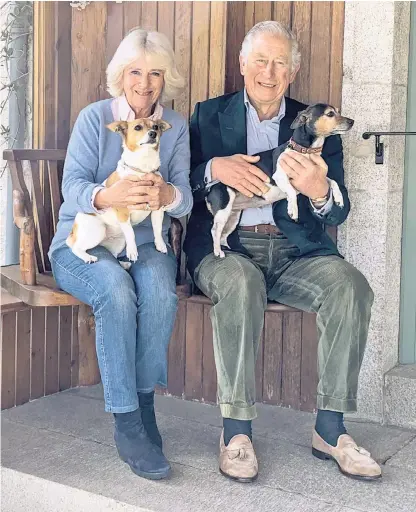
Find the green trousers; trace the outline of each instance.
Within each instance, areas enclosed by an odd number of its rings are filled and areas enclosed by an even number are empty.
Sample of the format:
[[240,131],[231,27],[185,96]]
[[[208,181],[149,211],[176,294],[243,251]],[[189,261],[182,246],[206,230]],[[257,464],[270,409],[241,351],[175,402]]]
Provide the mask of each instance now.
[[322,256],[310,258],[293,258],[296,248],[282,235],[264,235],[239,230],[240,240],[250,253],[252,258],[228,251],[225,258],[220,259],[211,254],[204,258],[195,272],[195,281],[199,289],[213,301],[211,316],[218,385],[218,399],[223,417],[248,420],[256,418],[255,397],[255,363],[259,341],[262,330],[267,299],[317,314],[317,325],[319,340],[317,358],[318,369],[317,408],[345,412],[356,411],[357,384],[369,327],[373,293],[366,279],[355,267],[337,256]]

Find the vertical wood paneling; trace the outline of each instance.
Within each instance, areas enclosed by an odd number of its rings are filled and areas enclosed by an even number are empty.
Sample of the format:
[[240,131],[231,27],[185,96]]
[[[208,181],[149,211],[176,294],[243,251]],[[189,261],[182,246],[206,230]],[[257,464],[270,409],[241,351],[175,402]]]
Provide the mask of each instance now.
[[67,306],[65,307],[60,307],[59,338],[59,387],[60,391],[71,388],[71,342],[72,320],[72,307]]
[[91,2],[84,11],[72,10],[72,66],[71,125],[72,127],[81,109],[89,104],[107,96],[105,75],[106,63],[105,34],[107,7],[105,2]]
[[301,403],[300,405],[302,410],[311,411],[316,407],[316,394],[318,381],[317,372],[317,356],[318,342],[316,322],[316,314],[303,313],[302,318],[302,337],[301,360]]
[[203,399],[216,404],[217,392],[217,377],[214,357],[213,340],[213,334],[210,316],[211,306],[204,305],[203,316],[203,346],[202,350],[203,354],[202,393]]
[[174,39],[175,25],[175,7],[178,2],[170,1],[158,1],[157,30],[167,36],[173,47],[174,47],[175,43]]
[[255,6],[256,2],[254,1],[246,1],[245,4],[245,34],[254,26],[255,22]]
[[150,31],[157,30],[158,8],[158,1],[142,1],[142,8],[141,21],[140,26],[144,29]]
[[226,43],[225,44],[226,32],[227,10],[226,2],[211,2],[210,36],[209,65],[208,63],[209,75],[209,88],[208,93],[210,98],[219,96],[224,93],[225,75],[225,65]]
[[71,350],[71,387],[75,387],[79,385],[79,350],[78,327],[78,307],[72,307],[72,327]]
[[6,409],[15,406],[15,369],[16,347],[16,322],[17,312],[10,312],[2,315],[1,318],[1,397],[1,408]]
[[193,112],[194,107],[197,102],[207,99],[208,95],[208,68],[207,64],[209,61],[209,32],[207,29],[207,22],[210,18],[210,2],[201,1],[197,1],[193,3],[192,30],[192,55],[191,78],[191,112]]
[[282,401],[284,405],[298,409],[300,405],[301,371],[301,339],[302,313],[295,313],[291,312],[283,314],[283,336],[282,373]]
[[69,140],[70,130],[71,96],[71,32],[72,8],[68,2],[56,2],[56,17],[54,21],[55,25],[56,43],[55,47],[56,55],[55,62],[56,102],[56,106],[54,110],[54,117],[56,129],[56,148],[61,149],[66,149]]
[[273,2],[267,1],[257,1],[253,3],[255,3],[254,22],[255,24],[263,21],[267,21],[272,19],[272,6]]
[[106,2],[107,11],[106,24],[106,66],[108,65],[124,35],[124,26],[123,5],[113,2]]
[[323,101],[324,102],[329,100],[330,57],[331,45],[331,4],[328,2],[312,2],[311,44],[310,63],[309,100],[312,103]]
[[272,19],[281,23],[289,27],[291,26],[292,4],[295,2],[283,1],[274,1],[272,9]]
[[171,394],[178,397],[182,397],[184,392],[185,360],[185,343],[186,321],[187,312],[186,309],[186,302],[183,300],[179,300],[178,309],[174,327],[168,350],[168,389]]
[[282,342],[283,338],[282,319],[282,314],[280,313],[266,311],[265,315],[264,336],[263,374],[263,401],[274,404],[280,403],[281,399],[282,360]]
[[132,1],[130,2],[123,2],[122,7],[123,5],[124,29],[124,36],[133,28],[141,26],[142,2],[138,1]]
[[191,73],[191,50],[190,46],[191,34],[191,30],[190,21],[192,17],[192,2],[181,2],[176,3],[175,10],[175,51],[178,67],[186,81],[186,85],[185,89],[179,97],[174,102],[174,108],[183,115],[187,120],[190,116],[190,95]]
[[226,26],[227,30],[226,39],[226,60],[225,83],[225,92],[228,93],[240,90],[243,86],[243,80],[239,71],[240,67],[239,62],[239,54],[245,34],[245,10],[242,9],[240,3],[232,1],[228,2],[227,11],[227,22]]
[[185,394],[186,398],[195,399],[200,399],[202,396],[202,357],[203,353],[202,349],[203,331],[203,305],[187,301],[186,329],[186,355],[185,378]]
[[343,73],[343,49],[344,27],[344,22],[345,6],[344,2],[332,2],[332,13],[331,36],[330,67],[329,94],[329,103],[337,108],[341,108],[342,96],[342,86],[341,88]]
[[86,305],[81,305],[78,309],[78,334],[79,356],[79,385],[84,386],[96,384],[100,382],[100,373],[96,353],[96,341],[94,316],[90,307]]
[[59,391],[59,361],[58,357],[59,351],[59,307],[48,307],[46,310],[46,331],[45,354],[45,394],[51,394]]
[[292,28],[299,44],[299,48],[301,55],[301,62],[300,69],[295,80],[291,85],[291,96],[299,101],[307,103],[309,100],[309,85],[310,53],[311,49],[310,45],[311,35],[310,29],[311,23],[311,2],[294,2],[293,5]]
[[44,383],[45,361],[45,308],[42,307],[32,308],[31,324],[31,349],[30,353],[31,369],[31,383],[30,398],[35,399],[44,395]]
[[28,401],[30,397],[30,343],[31,321],[31,313],[30,309],[17,312],[16,343],[16,385],[15,404],[20,405]]
[[[174,39],[175,17],[175,1],[159,1],[158,4],[157,30],[167,36],[174,49],[175,43]],[[172,108],[173,103],[174,102],[170,101],[163,104],[168,108]]]

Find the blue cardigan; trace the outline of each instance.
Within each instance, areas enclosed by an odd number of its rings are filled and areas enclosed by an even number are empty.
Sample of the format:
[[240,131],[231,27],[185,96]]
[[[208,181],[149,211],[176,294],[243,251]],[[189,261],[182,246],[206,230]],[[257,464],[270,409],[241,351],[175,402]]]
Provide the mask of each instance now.
[[[72,228],[74,219],[77,212],[91,213],[95,211],[91,204],[92,191],[100,184],[115,170],[122,153],[121,136],[109,130],[106,125],[114,121],[111,106],[112,98],[91,104],[80,112],[73,129],[68,146],[63,175],[62,190],[64,201],[60,209],[58,226],[49,251],[49,255],[63,245]],[[171,124],[172,128],[162,135],[160,146],[161,167],[160,172],[165,181],[169,181],[182,192],[182,202],[172,211],[166,212],[163,225],[163,235],[166,242],[171,221],[169,216],[179,218],[190,213],[193,205],[192,193],[189,182],[190,162],[189,132],[185,119],[178,113],[164,106],[163,111],[163,119]],[[134,227],[137,246],[154,241],[150,217]]]

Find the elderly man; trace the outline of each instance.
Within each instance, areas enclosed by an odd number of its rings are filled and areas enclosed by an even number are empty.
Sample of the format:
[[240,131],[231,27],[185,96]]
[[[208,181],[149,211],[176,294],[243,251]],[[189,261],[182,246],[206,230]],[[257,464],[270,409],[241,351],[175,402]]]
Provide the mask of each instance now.
[[[220,442],[220,470],[223,475],[242,482],[251,482],[257,477],[258,465],[252,443],[251,420],[255,418],[255,360],[268,298],[316,314],[319,335],[318,360],[317,418],[312,440],[312,454],[322,459],[334,459],[344,474],[361,479],[375,479],[381,476],[380,468],[367,451],[359,447],[346,432],[342,413],[355,411],[358,377],[366,342],[373,298],[372,290],[363,275],[340,256],[334,244],[322,229],[324,225],[340,225],[349,213],[348,195],[343,182],[343,156],[340,136],[327,137],[321,156],[312,155],[310,160],[300,153],[285,153],[280,162],[294,187],[309,199],[308,216],[283,235],[272,219],[272,206],[244,210],[237,232],[229,237],[230,246],[235,248],[236,237],[251,256],[235,251],[228,251],[223,259],[214,257],[211,234],[212,216],[207,210],[204,197],[211,184],[221,181],[248,196],[259,195],[265,190],[266,175],[253,165],[259,158],[251,155],[274,148],[288,141],[292,135],[291,123],[306,106],[283,95],[294,79],[300,66],[298,47],[294,34],[277,22],[267,21],[255,25],[245,37],[240,54],[240,67],[244,80],[244,90],[197,104],[191,120],[191,184],[194,193],[195,205],[189,222],[185,244],[189,269],[198,288],[214,302],[211,314],[214,336],[214,350],[218,381],[218,396],[224,427]],[[326,176],[337,181],[344,195],[344,209],[334,203]],[[308,238],[305,223],[321,233],[315,243]]]

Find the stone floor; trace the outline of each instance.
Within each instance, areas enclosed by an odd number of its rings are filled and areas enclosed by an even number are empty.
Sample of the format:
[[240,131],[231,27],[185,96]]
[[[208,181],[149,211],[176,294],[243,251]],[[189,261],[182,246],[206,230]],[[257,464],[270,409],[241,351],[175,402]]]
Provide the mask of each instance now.
[[346,426],[357,442],[369,450],[383,467],[383,481],[370,483],[358,482],[344,477],[332,461],[319,461],[310,454],[310,439],[314,418],[312,414],[265,405],[258,406],[259,417],[254,423],[254,443],[260,466],[259,478],[255,484],[240,484],[227,480],[219,474],[217,460],[221,421],[217,407],[164,396],[157,396],[158,421],[165,443],[165,454],[172,463],[172,476],[165,481],[153,482],[138,478],[119,460],[114,446],[111,415],[104,412],[101,386],[71,390],[40,399],[2,413],[2,512],[67,512],[136,511],[199,512],[217,511],[342,512],[416,512],[416,431],[349,420]]

